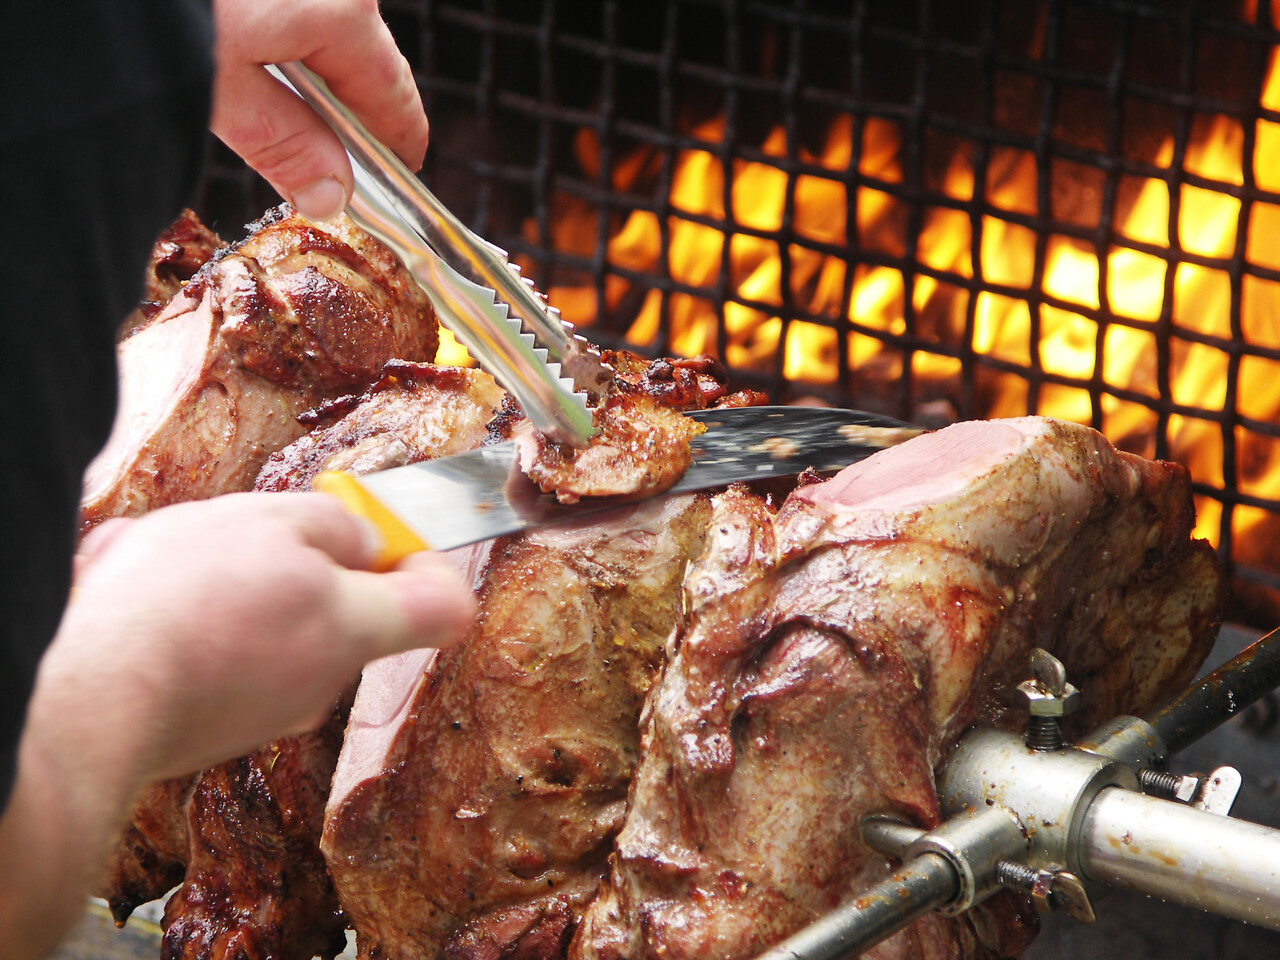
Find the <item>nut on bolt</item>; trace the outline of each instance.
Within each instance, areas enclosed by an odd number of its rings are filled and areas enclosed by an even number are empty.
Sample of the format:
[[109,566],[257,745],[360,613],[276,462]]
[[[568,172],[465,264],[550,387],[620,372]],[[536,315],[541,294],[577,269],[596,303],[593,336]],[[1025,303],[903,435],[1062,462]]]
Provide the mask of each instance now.
[[1022,682],[1017,688],[1025,699],[1030,715],[1034,717],[1046,717],[1061,718],[1073,712],[1078,708],[1080,695],[1079,690],[1069,683],[1065,685],[1061,693],[1054,693],[1043,688],[1038,680],[1033,679]]
[[1025,699],[1030,715],[1030,721],[1027,732],[1027,745],[1036,751],[1053,751],[1062,747],[1061,719],[1078,708],[1080,695],[1078,690],[1066,681],[1064,665],[1042,648],[1034,648],[1031,656],[1032,678],[1019,685],[1016,690]]

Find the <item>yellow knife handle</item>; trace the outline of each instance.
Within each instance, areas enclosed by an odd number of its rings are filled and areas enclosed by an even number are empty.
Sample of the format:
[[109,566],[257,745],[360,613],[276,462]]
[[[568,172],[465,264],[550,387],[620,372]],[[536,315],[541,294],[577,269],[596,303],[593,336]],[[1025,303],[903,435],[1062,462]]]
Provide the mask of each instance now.
[[430,549],[429,545],[410,529],[386,506],[352,475],[336,471],[324,471],[313,480],[313,489],[336,496],[350,513],[370,521],[381,535],[382,545],[373,565],[375,571],[384,572],[394,567],[401,559],[413,553]]

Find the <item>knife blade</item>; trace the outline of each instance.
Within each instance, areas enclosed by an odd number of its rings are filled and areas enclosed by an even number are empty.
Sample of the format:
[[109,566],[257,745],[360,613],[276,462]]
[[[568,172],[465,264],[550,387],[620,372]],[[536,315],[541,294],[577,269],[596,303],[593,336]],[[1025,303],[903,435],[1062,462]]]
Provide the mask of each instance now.
[[[566,505],[540,490],[520,472],[516,443],[509,441],[471,451],[356,477],[340,472],[324,472],[316,479],[315,488],[339,496],[349,510],[373,522],[386,541],[376,569],[388,569],[409,553],[427,549],[447,550],[499,536],[566,522],[576,522],[647,498],[603,498]],[[706,431],[692,440],[693,462],[675,485],[656,495],[664,496],[798,474],[804,470],[834,471],[925,431],[903,422],[858,411],[830,408],[766,406],[694,411],[686,414],[706,425]]]

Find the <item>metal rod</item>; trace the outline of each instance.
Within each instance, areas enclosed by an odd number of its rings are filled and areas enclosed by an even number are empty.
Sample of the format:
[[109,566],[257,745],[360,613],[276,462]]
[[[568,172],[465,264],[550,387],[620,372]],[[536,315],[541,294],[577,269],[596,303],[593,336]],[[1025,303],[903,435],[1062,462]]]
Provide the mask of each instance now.
[[1280,931],[1280,830],[1206,812],[1185,805],[1111,787],[1101,792],[1091,805],[1083,822],[1081,836],[1081,864],[1088,879],[1125,887],[1163,899]]
[[1159,709],[1145,718],[1158,735],[1171,754],[1181,750],[1219,726],[1237,713],[1280,685],[1280,630],[1276,630],[1252,644],[1232,660],[1217,669],[1193,686],[1171,703]]
[[861,838],[866,845],[879,852],[895,859],[903,859],[910,846],[926,834],[925,830],[887,817],[879,816],[869,816],[864,818],[860,826]]
[[891,876],[759,956],[756,960],[831,960],[855,956],[900,930],[922,915],[945,905],[959,894],[959,879],[953,866],[940,855],[927,853],[914,858]]

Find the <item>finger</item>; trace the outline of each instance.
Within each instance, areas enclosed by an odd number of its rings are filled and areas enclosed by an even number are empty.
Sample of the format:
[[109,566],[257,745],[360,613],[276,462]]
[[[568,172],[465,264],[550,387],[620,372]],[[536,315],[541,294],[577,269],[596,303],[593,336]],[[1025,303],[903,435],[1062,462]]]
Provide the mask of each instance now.
[[365,570],[370,567],[381,545],[381,536],[369,523],[345,510],[336,498],[322,493],[308,492],[256,493],[229,494],[202,503],[248,514],[241,521],[281,524],[288,528],[299,541],[322,552],[343,567],[355,570]]
[[349,162],[340,141],[311,108],[259,66],[250,64],[220,69],[215,86],[210,129],[269,182],[302,215],[313,220],[326,220],[342,211],[350,195],[353,183]]
[[[267,95],[264,80],[276,83],[257,66],[266,63],[301,60],[324,78],[336,96],[357,114],[373,135],[385,143],[416,171],[422,164],[429,129],[412,73],[378,11],[376,0],[300,0],[286,4],[263,4],[255,0],[224,0],[216,6],[218,41],[213,124],[215,132],[237,151],[244,150],[260,158],[245,157],[297,206],[306,198],[305,189],[309,184],[332,187],[332,182],[283,169],[293,163],[313,175],[325,164],[307,168],[300,160],[281,160],[272,167],[270,150],[294,151],[271,146],[284,140],[280,135],[264,135],[260,106],[274,110],[282,104],[277,91]],[[319,118],[296,113],[297,103],[290,108],[287,133],[303,131],[293,145],[329,140]],[[350,174],[344,156],[327,155],[328,172],[349,192]],[[255,94],[271,98],[259,101],[252,99]]]
[[447,564],[419,563],[412,569],[402,569],[382,574],[345,570],[340,574],[335,600],[338,620],[363,663],[408,649],[450,646],[458,640],[475,615],[475,601],[469,589]]
[[416,171],[421,167],[429,139],[429,126],[411,68],[400,53],[384,23],[375,18],[365,22],[365,29],[358,40],[323,47],[304,59],[305,64],[325,79],[334,95],[357,115],[372,135],[393,150],[409,168]]
[[93,528],[83,537],[74,557],[73,579],[78,579],[86,568],[98,558],[135,522],[135,518],[115,517],[104,521]]
[[[317,0],[313,3],[288,3],[285,17],[273,16],[267,33],[274,62],[299,59],[323,78],[335,96],[355,113],[374,136],[393,150],[412,170],[420,168],[427,144],[428,124],[412,72],[380,14],[375,0]],[[263,56],[257,62],[269,62]]]

